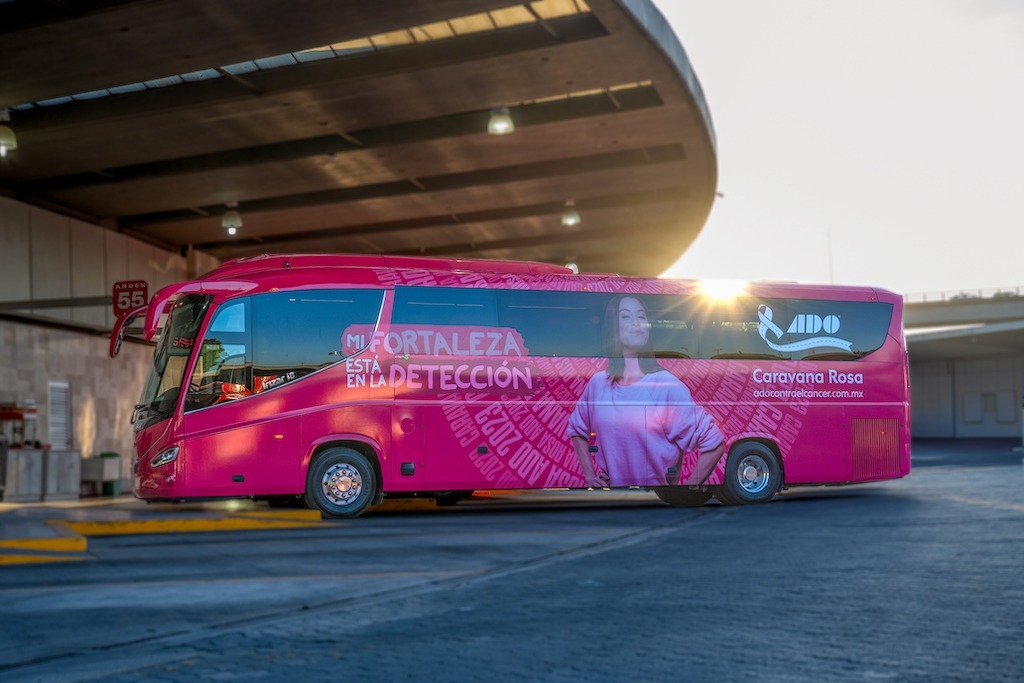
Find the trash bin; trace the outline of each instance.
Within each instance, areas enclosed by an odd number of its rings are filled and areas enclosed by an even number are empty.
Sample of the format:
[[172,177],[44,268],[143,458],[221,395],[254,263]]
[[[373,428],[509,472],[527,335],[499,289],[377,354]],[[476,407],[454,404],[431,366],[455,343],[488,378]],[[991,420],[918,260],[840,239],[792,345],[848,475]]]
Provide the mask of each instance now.
[[104,462],[103,471],[102,495],[107,496],[120,496],[121,478],[120,454],[112,452],[100,452],[99,457],[105,459],[116,460],[116,464],[112,462]]

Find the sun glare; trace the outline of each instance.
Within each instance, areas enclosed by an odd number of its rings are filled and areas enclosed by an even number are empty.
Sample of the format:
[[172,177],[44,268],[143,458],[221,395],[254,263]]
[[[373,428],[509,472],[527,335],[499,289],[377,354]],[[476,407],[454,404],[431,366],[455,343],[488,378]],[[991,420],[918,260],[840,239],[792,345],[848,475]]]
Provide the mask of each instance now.
[[699,287],[703,294],[713,299],[720,300],[726,300],[731,299],[746,293],[747,282],[741,280],[727,279],[700,280]]

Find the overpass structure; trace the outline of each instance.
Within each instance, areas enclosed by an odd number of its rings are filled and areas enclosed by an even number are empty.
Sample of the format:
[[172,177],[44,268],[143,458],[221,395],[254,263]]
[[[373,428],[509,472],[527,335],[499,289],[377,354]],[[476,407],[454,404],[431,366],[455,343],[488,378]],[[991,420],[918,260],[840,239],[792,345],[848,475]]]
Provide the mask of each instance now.
[[910,358],[912,390],[913,434],[919,437],[1019,437],[1022,433],[1022,401],[1024,397],[1024,297],[1019,289],[998,291],[989,296],[962,295],[943,301],[920,301],[907,304],[904,318]]

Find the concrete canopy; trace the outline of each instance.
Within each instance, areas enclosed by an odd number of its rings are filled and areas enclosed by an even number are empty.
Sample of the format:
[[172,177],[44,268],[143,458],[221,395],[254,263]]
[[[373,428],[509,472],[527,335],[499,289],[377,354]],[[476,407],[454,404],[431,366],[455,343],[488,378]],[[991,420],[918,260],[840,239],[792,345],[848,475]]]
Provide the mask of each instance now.
[[906,335],[911,361],[938,360],[958,360],[1017,356],[1024,347],[1024,297],[1018,292],[1005,291],[988,298],[964,296],[946,301],[918,302],[905,306],[905,320]]
[[[269,252],[338,252],[407,254],[577,262],[582,270],[656,275],[676,260],[697,236],[714,202],[717,173],[714,132],[700,86],[675,35],[648,0],[548,0],[519,4],[504,0],[354,0],[346,2],[243,0],[154,2],[133,0],[44,3],[16,0],[0,4],[0,108],[7,107],[19,147],[0,162],[0,193],[99,224],[171,250],[194,248],[224,259]],[[502,136],[487,135],[488,117],[495,107],[508,107],[516,132]],[[220,218],[233,202],[245,222],[236,236],[227,235]],[[563,226],[559,218],[570,200],[583,218],[579,226]]]
[[1010,357],[1019,354],[1024,345],[1024,321],[969,326],[964,328],[922,333],[908,332],[906,336],[911,361],[942,360],[948,361],[998,357]]

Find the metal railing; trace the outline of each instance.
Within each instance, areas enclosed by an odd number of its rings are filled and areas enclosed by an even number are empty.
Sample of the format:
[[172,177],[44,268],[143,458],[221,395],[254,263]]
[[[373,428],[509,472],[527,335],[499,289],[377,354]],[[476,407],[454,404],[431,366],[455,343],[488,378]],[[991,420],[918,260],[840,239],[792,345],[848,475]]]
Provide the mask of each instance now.
[[916,293],[904,294],[905,303],[921,303],[986,299],[1018,298],[1024,296],[1024,285],[1020,286],[993,288],[965,289],[936,292]]

